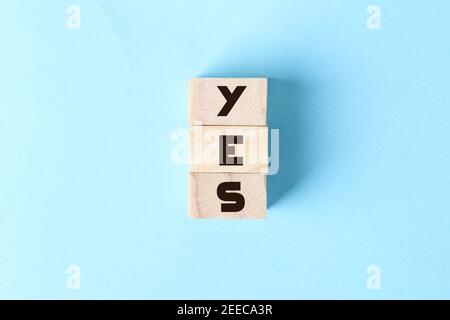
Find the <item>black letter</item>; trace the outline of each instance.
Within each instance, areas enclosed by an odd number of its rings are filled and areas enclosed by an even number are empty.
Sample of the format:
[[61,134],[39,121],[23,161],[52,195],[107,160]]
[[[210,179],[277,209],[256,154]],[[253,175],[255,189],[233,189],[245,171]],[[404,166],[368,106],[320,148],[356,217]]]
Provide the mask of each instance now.
[[238,193],[227,193],[227,191],[239,191],[241,183],[239,182],[224,182],[218,185],[217,191],[217,195],[221,200],[226,201],[234,201],[234,203],[221,203],[221,212],[236,212],[240,211],[244,208],[245,204],[245,200],[242,194]]
[[228,88],[229,87],[223,86],[218,86],[218,88],[227,101],[220,111],[218,115],[219,116],[227,116],[239,98],[243,92],[245,90],[246,86],[237,86],[233,92],[232,94]]
[[221,135],[219,138],[219,165],[243,165],[243,157],[231,157],[228,155],[233,155],[235,152],[235,147],[231,144],[243,144],[243,135],[237,135],[231,136]]

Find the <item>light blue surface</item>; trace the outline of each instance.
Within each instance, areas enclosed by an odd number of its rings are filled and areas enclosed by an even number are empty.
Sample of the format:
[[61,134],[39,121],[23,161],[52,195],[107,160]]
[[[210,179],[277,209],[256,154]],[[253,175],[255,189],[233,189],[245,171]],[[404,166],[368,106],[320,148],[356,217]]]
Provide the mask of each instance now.
[[[74,1],[81,9],[81,30],[66,29],[68,1],[2,1],[0,7],[0,262],[0,298],[351,298],[450,298],[450,34],[450,1],[376,1],[381,9],[382,30],[369,30],[366,25],[368,1]],[[269,126],[281,129],[281,166],[279,174],[268,179],[270,209],[267,221],[203,221],[187,219],[187,167],[171,163],[171,132],[178,128],[187,128],[187,79],[198,76],[269,76]],[[66,266],[74,264],[81,267],[81,290],[66,289]],[[381,290],[368,290],[366,268],[373,263],[381,268]]]

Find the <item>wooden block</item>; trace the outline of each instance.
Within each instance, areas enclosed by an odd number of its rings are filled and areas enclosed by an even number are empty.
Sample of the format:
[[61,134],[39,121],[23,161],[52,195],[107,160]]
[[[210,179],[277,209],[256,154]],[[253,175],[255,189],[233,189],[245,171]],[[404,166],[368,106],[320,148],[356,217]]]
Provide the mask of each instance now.
[[255,126],[190,126],[190,172],[205,172],[268,173],[268,128]]
[[190,80],[189,85],[189,121],[191,125],[253,125],[262,126],[266,125],[267,95],[267,78],[195,78]]
[[261,174],[229,173],[189,173],[189,217],[194,218],[266,218],[266,176]]

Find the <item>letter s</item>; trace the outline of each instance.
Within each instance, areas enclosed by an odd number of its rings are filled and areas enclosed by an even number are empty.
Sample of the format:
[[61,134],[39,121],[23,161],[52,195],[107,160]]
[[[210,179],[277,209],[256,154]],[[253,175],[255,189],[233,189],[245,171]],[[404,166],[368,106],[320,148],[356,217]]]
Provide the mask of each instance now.
[[226,192],[229,191],[239,191],[241,188],[241,182],[224,182],[219,184],[217,188],[217,196],[223,201],[234,201],[234,203],[221,203],[221,212],[236,212],[240,211],[244,208],[245,204],[245,200],[242,194],[235,192]]

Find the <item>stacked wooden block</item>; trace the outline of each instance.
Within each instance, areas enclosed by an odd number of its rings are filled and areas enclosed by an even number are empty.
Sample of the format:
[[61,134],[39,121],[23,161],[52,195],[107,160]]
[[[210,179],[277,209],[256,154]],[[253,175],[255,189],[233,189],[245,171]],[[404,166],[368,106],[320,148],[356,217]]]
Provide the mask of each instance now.
[[189,81],[189,89],[190,157],[189,190],[189,217],[194,218],[264,218],[266,214],[266,176],[268,169],[268,130],[266,124],[267,102],[267,78],[196,78]]

